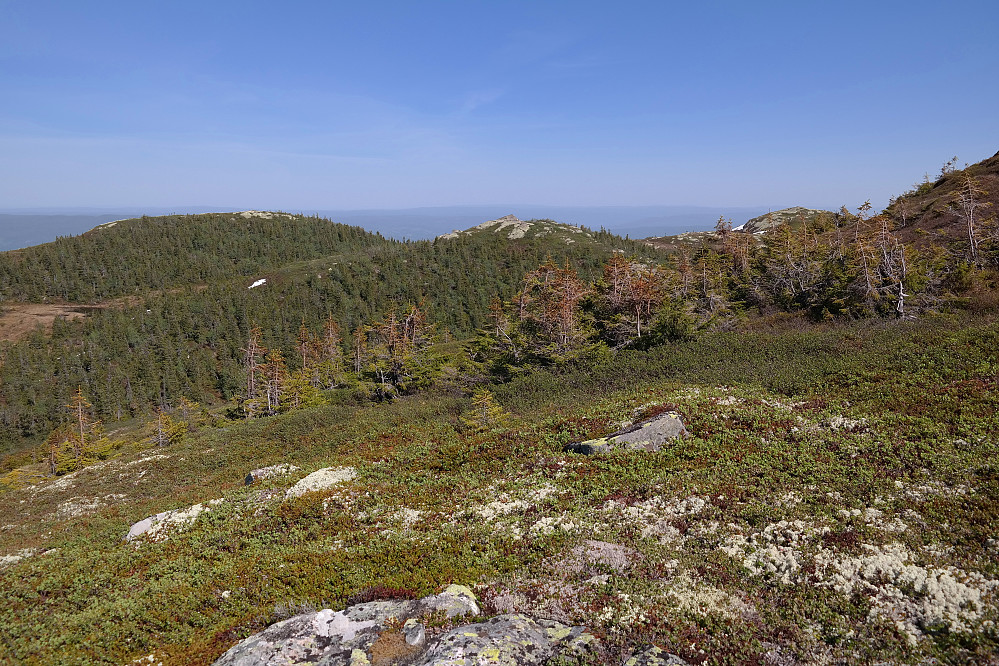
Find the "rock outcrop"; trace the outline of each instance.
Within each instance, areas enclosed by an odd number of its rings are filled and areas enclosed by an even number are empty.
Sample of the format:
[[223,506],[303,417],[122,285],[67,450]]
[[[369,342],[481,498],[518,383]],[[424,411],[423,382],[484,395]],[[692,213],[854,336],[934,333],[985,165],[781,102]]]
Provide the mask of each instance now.
[[606,437],[567,445],[566,449],[577,453],[588,454],[606,453],[616,449],[656,451],[673,442],[679,437],[688,437],[689,435],[679,415],[674,412],[665,412],[647,420],[627,427],[610,434]]
[[[454,626],[454,619],[474,617],[480,613],[474,594],[465,586],[451,585],[443,593],[416,600],[377,601],[355,605],[341,611],[325,610],[303,614],[275,624],[237,644],[220,657],[212,666],[270,666],[290,664],[321,664],[325,666],[370,666],[396,664],[415,666],[450,666],[486,664],[518,666],[594,663],[599,654],[599,640],[584,628],[515,613],[496,616],[482,622]],[[626,661],[627,666],[658,666],[681,665],[687,663],[655,647],[650,647]]]

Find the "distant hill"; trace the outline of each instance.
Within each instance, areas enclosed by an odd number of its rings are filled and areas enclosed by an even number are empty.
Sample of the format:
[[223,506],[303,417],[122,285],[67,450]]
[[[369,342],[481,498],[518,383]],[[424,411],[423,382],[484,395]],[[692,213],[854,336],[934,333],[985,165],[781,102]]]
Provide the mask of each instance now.
[[[449,206],[401,209],[362,210],[330,209],[298,211],[308,216],[317,216],[350,226],[358,226],[392,239],[428,240],[455,229],[464,229],[511,212],[523,219],[552,219],[573,225],[597,229],[603,228],[619,235],[634,238],[680,233],[685,231],[711,229],[720,215],[736,219],[743,219],[766,212],[766,207],[629,206],[557,206],[522,204],[499,204],[486,206]],[[190,214],[221,213],[239,209],[202,206],[188,206],[171,209],[118,210],[92,211],[88,209],[8,210],[0,213],[0,251],[22,248],[52,241],[59,236],[77,235],[105,222],[136,217]]]
[[590,231],[546,220],[486,223],[489,229],[508,224],[503,234],[484,229],[434,241],[399,241],[326,219],[285,213],[245,211],[234,213],[148,217],[107,222],[83,234],[0,255],[0,329],[13,341],[6,353],[18,363],[0,363],[0,451],[47,434],[58,421],[68,398],[79,385],[91,396],[98,416],[112,422],[185,395],[209,404],[234,397],[243,383],[241,361],[250,327],[260,326],[265,345],[295,360],[300,326],[315,330],[331,315],[345,336],[380,319],[390,310],[418,303],[441,334],[466,339],[487,324],[491,299],[512,297],[526,274],[550,257],[559,264],[570,263],[586,281],[598,277],[604,263],[618,250],[651,261],[664,258],[647,246],[604,231]]
[[[734,227],[733,231],[757,235],[762,235],[774,227],[785,223],[794,228],[806,223],[813,226],[825,219],[835,220],[837,214],[830,211],[796,206],[767,213],[750,219]],[[714,247],[720,244],[720,235],[713,230],[689,231],[670,236],[653,237],[643,240],[650,246],[664,251],[675,252],[685,248],[688,249],[704,245]]]
[[751,219],[738,227],[734,227],[733,231],[743,231],[756,234],[763,233],[781,224],[787,224],[793,228],[803,224],[814,224],[822,218],[835,219],[836,213],[830,211],[797,206],[776,211],[769,212],[765,214]]
[[460,237],[491,233],[509,240],[549,237],[567,243],[573,243],[579,241],[588,241],[593,242],[593,233],[579,226],[564,224],[547,219],[524,221],[513,215],[507,215],[500,218],[482,223],[472,228],[461,231],[457,230],[438,236],[437,240],[455,239]]

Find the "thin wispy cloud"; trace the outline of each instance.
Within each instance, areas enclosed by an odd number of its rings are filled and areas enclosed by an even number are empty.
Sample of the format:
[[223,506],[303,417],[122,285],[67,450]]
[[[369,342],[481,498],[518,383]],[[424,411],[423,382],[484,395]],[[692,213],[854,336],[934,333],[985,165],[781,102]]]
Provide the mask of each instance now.
[[501,98],[506,92],[501,89],[493,89],[487,90],[477,91],[467,94],[459,110],[459,115],[466,115],[471,113],[481,107],[491,104]]

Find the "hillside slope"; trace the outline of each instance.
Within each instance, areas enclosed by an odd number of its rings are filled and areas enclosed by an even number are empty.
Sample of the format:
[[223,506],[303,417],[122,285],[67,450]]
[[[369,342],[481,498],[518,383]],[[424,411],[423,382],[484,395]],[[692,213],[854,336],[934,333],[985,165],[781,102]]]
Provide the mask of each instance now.
[[[935,244],[958,245],[967,239],[967,224],[960,200],[963,191],[967,191],[969,181],[977,190],[974,197],[978,206],[977,215],[981,223],[999,216],[999,151],[991,157],[962,169],[947,170],[933,182],[927,180],[893,200],[885,212],[891,216],[898,226],[898,234],[905,241],[921,246]],[[982,233],[995,234],[994,228],[987,232],[984,228]]]
[[[629,351],[603,364],[524,377],[495,389],[496,409],[484,417],[468,398],[426,394],[391,404],[333,405],[222,427],[204,423],[170,446],[150,447],[154,424],[133,431],[121,456],[33,486],[21,472],[1,477],[0,500],[7,508],[0,531],[0,661],[14,663],[207,665],[248,635],[298,613],[385,598],[417,598],[457,583],[473,588],[487,616],[513,612],[587,627],[601,640],[592,664],[618,664],[650,642],[693,663],[990,663],[997,653],[999,487],[995,468],[999,332],[994,318],[966,319],[751,334],[720,333],[646,352]],[[660,449],[584,457],[564,450],[570,442],[598,437],[664,409],[680,414],[691,436]],[[179,508],[151,534],[126,541],[132,523]],[[319,470],[330,486],[303,493],[301,481]],[[284,466],[246,486],[251,469]],[[447,623],[426,617],[427,634]]]

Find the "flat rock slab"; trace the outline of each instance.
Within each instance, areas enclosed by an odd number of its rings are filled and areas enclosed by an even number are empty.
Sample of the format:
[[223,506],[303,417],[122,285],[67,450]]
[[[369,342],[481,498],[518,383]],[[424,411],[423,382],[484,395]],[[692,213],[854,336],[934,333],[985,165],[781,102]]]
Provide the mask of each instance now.
[[603,453],[607,453],[616,449],[657,451],[679,438],[690,436],[677,412],[665,412],[650,419],[624,428],[605,437],[567,445],[566,450],[587,455]]
[[585,656],[592,655],[598,642],[596,638],[582,627],[572,627],[553,621],[533,619],[522,614],[499,615],[481,623],[458,627],[446,633],[418,660],[412,663],[421,666],[442,666],[458,664],[503,664],[532,666],[553,663],[581,663]]

